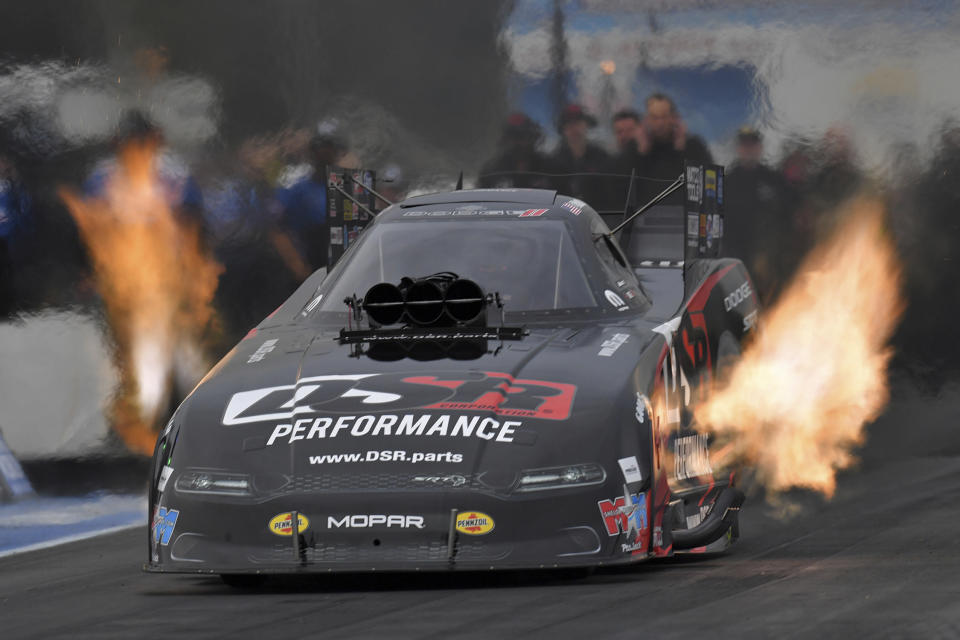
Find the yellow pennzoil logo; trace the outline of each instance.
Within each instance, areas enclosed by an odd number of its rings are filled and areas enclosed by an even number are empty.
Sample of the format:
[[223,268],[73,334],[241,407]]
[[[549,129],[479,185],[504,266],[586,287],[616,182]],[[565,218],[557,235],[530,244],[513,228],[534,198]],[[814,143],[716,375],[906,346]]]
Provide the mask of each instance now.
[[456,520],[456,530],[462,533],[470,535],[483,535],[493,531],[495,524],[493,518],[486,514],[481,512],[471,511],[465,511],[458,514]]
[[[291,524],[292,515],[289,511],[275,516],[270,520],[268,527],[271,533],[282,536],[290,536],[292,527]],[[309,527],[309,521],[307,517],[302,514],[298,514],[298,533],[302,533]]]

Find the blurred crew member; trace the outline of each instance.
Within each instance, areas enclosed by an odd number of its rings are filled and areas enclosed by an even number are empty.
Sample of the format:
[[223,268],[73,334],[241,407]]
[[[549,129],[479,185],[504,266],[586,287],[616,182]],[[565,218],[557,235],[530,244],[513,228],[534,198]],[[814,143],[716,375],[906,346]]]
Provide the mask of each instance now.
[[308,148],[310,164],[304,175],[287,177],[287,184],[280,187],[275,194],[275,201],[278,217],[278,230],[273,237],[274,243],[289,269],[301,280],[317,269],[328,266],[330,239],[327,217],[327,168],[338,164],[346,150],[346,145],[340,136],[333,132],[324,130],[318,132],[310,141]]
[[638,130],[641,123],[640,113],[628,108],[617,111],[612,118],[612,130],[614,135],[618,160],[628,160],[624,164],[629,167],[633,167],[639,156],[637,141]]
[[269,174],[278,150],[275,143],[265,137],[247,139],[226,163],[231,169],[230,173],[206,191],[205,203],[217,259],[225,268],[216,291],[216,306],[220,310],[224,329],[222,346],[227,348],[241,339],[246,332],[282,303],[301,281],[288,270],[272,241],[276,221],[268,213],[274,189]]
[[25,250],[22,245],[26,240],[30,201],[20,181],[12,161],[0,149],[0,319],[12,312],[17,303],[15,281],[17,264],[23,261],[24,256],[18,255]]
[[663,94],[655,93],[646,99],[646,113],[637,134],[638,149],[644,158],[644,176],[662,179],[674,179],[682,173],[685,162],[689,164],[713,164],[712,155],[703,140],[699,137],[688,133],[672,99]]
[[[611,123],[616,145],[616,155],[613,161],[614,172],[621,175],[629,176],[634,172],[637,177],[645,175],[644,158],[640,153],[637,140],[640,133],[641,117],[639,113],[632,109],[626,108],[618,111],[613,115]],[[628,208],[632,209],[637,207],[640,194],[638,180],[630,185],[630,178],[616,177],[609,180],[614,194],[621,193],[625,199],[627,192],[631,194],[630,202]]]
[[786,183],[782,176],[763,162],[764,149],[762,134],[754,128],[744,126],[739,129],[736,140],[736,159],[726,176],[725,192],[726,196],[723,246],[724,254],[742,259],[753,278],[761,297],[768,297],[774,287],[783,276],[782,249],[788,238],[791,221],[787,207]]
[[[686,126],[678,113],[674,101],[664,94],[654,93],[646,99],[646,114],[636,132],[637,147],[641,157],[641,176],[662,180],[673,180],[681,174],[685,164],[711,164],[713,160],[709,150],[701,138],[687,133]],[[665,184],[641,180],[639,188],[641,203],[645,202],[660,192]],[[681,193],[675,193],[666,203],[680,204],[683,197]]]
[[110,178],[118,169],[118,156],[125,148],[135,145],[151,145],[156,149],[155,170],[167,204],[181,220],[195,224],[201,229],[201,233],[205,236],[205,223],[203,215],[203,201],[200,189],[185,163],[165,146],[165,139],[161,130],[139,110],[130,110],[122,120],[113,141],[115,155],[98,163],[84,184],[83,189],[88,196],[101,196]]
[[508,118],[503,129],[500,145],[501,149],[497,156],[483,166],[478,183],[479,188],[551,188],[553,178],[546,174],[552,173],[552,164],[548,158],[538,150],[543,138],[541,128],[524,113],[513,113]]
[[559,120],[559,128],[562,138],[561,142],[553,157],[557,172],[563,176],[558,179],[558,190],[563,194],[580,198],[597,210],[622,209],[622,203],[612,205],[608,176],[594,176],[582,174],[605,174],[611,171],[611,159],[600,147],[588,142],[588,130],[596,125],[596,119],[584,111],[580,105],[572,104],[564,107]]

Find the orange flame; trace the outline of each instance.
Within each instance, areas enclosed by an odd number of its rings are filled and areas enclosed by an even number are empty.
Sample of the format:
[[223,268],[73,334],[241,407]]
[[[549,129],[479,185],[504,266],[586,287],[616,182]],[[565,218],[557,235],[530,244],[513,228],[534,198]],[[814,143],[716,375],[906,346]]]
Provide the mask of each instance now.
[[863,196],[849,203],[840,213],[840,223],[831,236],[810,254],[776,304],[765,314],[759,332],[730,371],[723,386],[695,411],[700,425],[720,436],[722,462],[740,461],[756,468],[760,480],[774,492],[792,487],[811,488],[831,497],[836,487],[836,472],[855,463],[854,448],[864,442],[864,426],[878,417],[888,400],[887,366],[892,355],[888,343],[904,306],[900,297],[901,269],[894,246],[884,227],[885,210],[880,202]]
[[104,301],[116,349],[113,357],[123,377],[112,408],[114,429],[133,452],[151,453],[156,439],[155,425],[165,410],[173,376],[198,380],[204,369],[201,344],[202,334],[215,319],[211,304],[222,268],[206,254],[197,228],[178,218],[169,204],[157,171],[158,150],[156,143],[132,143],[123,148],[101,198],[84,198],[65,189],[60,192],[75,220],[92,260],[98,289]]

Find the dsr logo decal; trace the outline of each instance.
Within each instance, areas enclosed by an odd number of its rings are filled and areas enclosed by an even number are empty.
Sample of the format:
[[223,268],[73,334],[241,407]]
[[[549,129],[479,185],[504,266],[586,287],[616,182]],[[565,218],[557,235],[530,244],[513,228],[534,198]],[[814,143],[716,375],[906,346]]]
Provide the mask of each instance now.
[[536,380],[516,379],[508,374],[495,372],[465,372],[435,375],[379,374],[331,375],[301,378],[296,384],[268,387],[235,393],[228,402],[222,421],[227,426],[270,421],[288,420],[299,415],[320,412],[346,414],[352,413],[395,412],[410,409],[429,409],[489,412],[501,416],[562,420],[569,418],[576,389],[575,385]]

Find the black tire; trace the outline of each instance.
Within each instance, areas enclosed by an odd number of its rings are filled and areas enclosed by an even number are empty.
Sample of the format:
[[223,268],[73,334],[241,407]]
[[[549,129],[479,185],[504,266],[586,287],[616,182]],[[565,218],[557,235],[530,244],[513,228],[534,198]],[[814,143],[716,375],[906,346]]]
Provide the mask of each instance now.
[[231,587],[241,589],[252,589],[263,585],[266,581],[267,577],[261,574],[221,574],[220,577],[225,584]]

